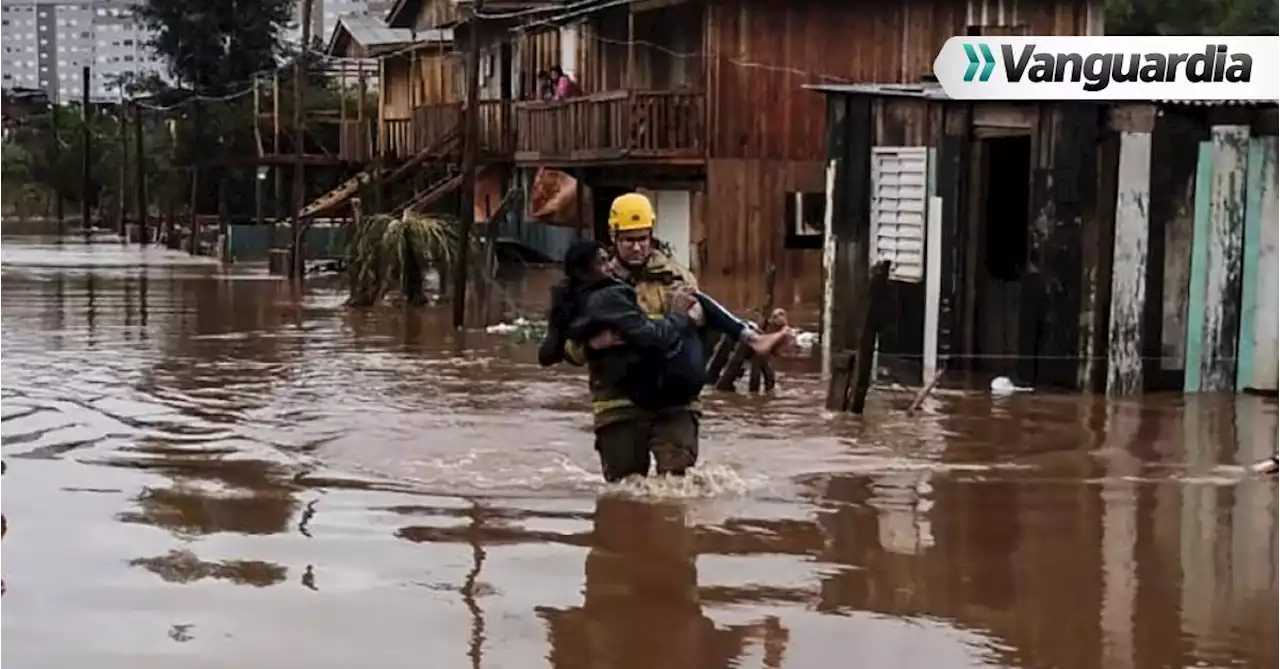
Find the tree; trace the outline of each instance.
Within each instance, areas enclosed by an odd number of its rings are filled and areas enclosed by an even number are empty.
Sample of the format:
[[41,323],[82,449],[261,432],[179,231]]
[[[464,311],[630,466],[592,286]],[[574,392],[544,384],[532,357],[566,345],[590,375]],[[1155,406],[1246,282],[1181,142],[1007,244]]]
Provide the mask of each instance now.
[[180,88],[190,89],[205,95],[225,94],[246,85],[256,73],[276,67],[285,53],[282,33],[292,20],[296,0],[145,0],[136,10],[136,15],[142,24],[154,33],[151,45],[166,61]]
[[1107,7],[1107,33],[1118,35],[1150,35],[1185,36],[1208,35],[1277,35],[1277,0],[1109,0]]

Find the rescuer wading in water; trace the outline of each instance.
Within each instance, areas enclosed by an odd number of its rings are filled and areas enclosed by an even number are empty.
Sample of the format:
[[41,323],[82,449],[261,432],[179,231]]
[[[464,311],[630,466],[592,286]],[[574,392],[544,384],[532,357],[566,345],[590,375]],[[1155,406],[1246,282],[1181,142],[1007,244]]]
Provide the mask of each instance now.
[[[618,356],[598,354],[612,348],[653,350],[655,346],[670,346],[666,363],[685,370],[694,356],[702,367],[706,366],[701,352],[679,348],[690,344],[684,324],[691,315],[695,322],[705,319],[716,329],[746,341],[757,354],[766,354],[790,336],[790,331],[761,335],[696,290],[696,281],[688,271],[653,248],[654,209],[648,198],[636,192],[615,198],[610,211],[609,222],[614,244],[613,274],[634,288],[625,292],[651,320],[664,319],[673,330],[655,338],[646,336],[642,341],[627,341],[627,331],[598,327],[599,323],[626,316],[616,288],[606,289],[608,313],[590,312],[601,304],[601,297],[574,302],[589,311],[568,333],[558,321],[565,320],[565,301],[575,301],[562,285],[553,296],[553,306],[547,336],[540,345],[539,356],[543,365],[555,364],[560,359],[588,366],[596,440],[605,479],[612,482],[634,475],[647,475],[652,457],[659,474],[681,474],[698,460],[700,411],[695,397],[702,384],[700,379],[694,392],[685,394],[685,384],[671,385],[673,396],[643,399],[637,396],[637,388],[652,388],[655,375],[637,379],[636,374],[643,374],[644,364],[632,365],[620,376]],[[585,348],[572,334],[591,335]],[[573,272],[572,262],[566,262],[566,272]],[[670,377],[683,375],[672,368]],[[644,350],[636,359],[644,360]],[[589,326],[594,317],[597,327]]]

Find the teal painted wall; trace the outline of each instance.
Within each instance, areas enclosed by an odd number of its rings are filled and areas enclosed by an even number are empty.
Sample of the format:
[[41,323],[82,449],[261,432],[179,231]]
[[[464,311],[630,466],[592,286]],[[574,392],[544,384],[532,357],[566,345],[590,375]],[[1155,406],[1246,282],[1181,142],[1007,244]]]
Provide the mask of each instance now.
[[[266,261],[269,255],[270,243],[269,228],[265,226],[249,225],[231,225],[230,230],[229,250],[232,262],[243,262]],[[306,239],[306,256],[308,260],[325,260],[345,257],[346,231],[345,226],[324,225],[310,227]],[[282,226],[277,234],[277,239],[288,239],[289,233],[288,229]]]

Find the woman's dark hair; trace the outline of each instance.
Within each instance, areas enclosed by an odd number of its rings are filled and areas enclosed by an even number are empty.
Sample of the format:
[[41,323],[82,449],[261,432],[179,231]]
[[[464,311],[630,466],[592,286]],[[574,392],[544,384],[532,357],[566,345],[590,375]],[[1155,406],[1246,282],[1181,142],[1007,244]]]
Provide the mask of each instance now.
[[563,260],[563,270],[567,279],[573,282],[589,271],[599,255],[599,251],[606,248],[601,242],[594,240],[575,241],[567,250]]
[[559,332],[566,332],[570,324],[577,314],[577,294],[583,283],[581,276],[586,275],[597,260],[599,251],[606,247],[600,242],[592,240],[581,240],[573,243],[567,250],[563,259],[564,279],[552,288],[552,301],[548,316],[549,326]]

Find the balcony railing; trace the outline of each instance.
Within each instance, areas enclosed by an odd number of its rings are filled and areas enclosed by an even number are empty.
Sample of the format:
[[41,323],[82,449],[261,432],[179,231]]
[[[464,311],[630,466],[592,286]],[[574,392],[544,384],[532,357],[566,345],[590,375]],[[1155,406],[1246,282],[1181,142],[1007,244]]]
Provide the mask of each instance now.
[[[411,112],[410,118],[385,120],[384,125],[386,136],[385,153],[392,158],[406,159],[420,151],[436,145],[438,139],[463,122],[463,102],[421,105]],[[482,100],[479,104],[479,125],[481,157],[510,156],[514,146],[511,103],[498,100]]]
[[408,118],[390,118],[382,121],[382,131],[384,135],[380,140],[380,151],[386,156],[394,158],[407,158],[412,155],[414,145],[412,129],[412,120]]
[[577,162],[624,159],[698,159],[705,156],[704,93],[692,91],[623,91],[597,93],[562,101],[519,102],[515,107],[516,141],[515,160],[529,162],[543,160]]
[[[372,158],[374,146],[374,124],[368,120],[334,118],[331,113],[312,113],[306,121],[303,150],[304,155],[345,162],[362,163]],[[293,157],[294,133],[291,117],[277,130],[274,126],[274,117],[269,114],[260,114],[259,119],[264,153],[281,158]]]

